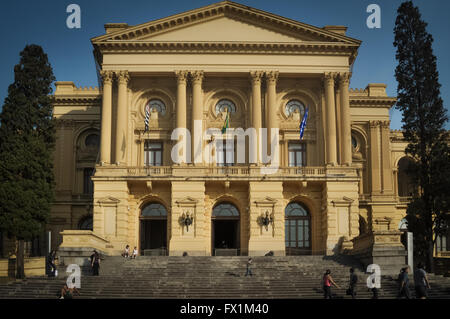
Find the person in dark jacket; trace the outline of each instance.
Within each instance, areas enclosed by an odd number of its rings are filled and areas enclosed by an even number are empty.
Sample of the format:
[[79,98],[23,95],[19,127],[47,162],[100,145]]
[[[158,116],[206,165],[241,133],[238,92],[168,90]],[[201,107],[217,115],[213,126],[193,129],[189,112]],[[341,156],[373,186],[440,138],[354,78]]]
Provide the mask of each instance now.
[[91,265],[93,272],[93,276],[98,276],[99,274],[100,260],[100,256],[96,250],[94,250],[92,255],[91,256]]
[[398,277],[399,285],[399,290],[398,297],[399,299],[403,297],[407,299],[411,299],[411,294],[409,288],[409,279],[408,275],[409,271],[409,266],[402,268],[400,273]]
[[52,250],[49,254],[47,258],[49,273],[49,277],[54,277],[55,275],[56,268],[55,261],[56,255],[56,251]]
[[358,277],[357,276],[354,272],[354,268],[350,268],[350,278],[349,282],[348,295],[351,295],[352,299],[356,299],[356,295],[357,293],[356,289],[356,285],[358,281]]

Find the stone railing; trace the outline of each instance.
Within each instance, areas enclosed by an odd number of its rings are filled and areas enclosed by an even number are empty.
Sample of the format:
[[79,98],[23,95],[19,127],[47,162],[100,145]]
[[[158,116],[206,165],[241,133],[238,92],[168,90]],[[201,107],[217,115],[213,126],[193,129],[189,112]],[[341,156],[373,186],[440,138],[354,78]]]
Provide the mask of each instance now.
[[109,165],[111,166],[97,166],[95,175],[93,179],[104,178],[153,178],[157,179],[162,178],[171,178],[175,179],[186,178],[192,178],[209,179],[213,178],[254,179],[263,178],[274,180],[308,179],[319,180],[323,180],[337,178],[344,178],[348,177],[358,179],[357,168],[341,167],[280,167],[272,174],[265,174],[261,166],[227,166],[223,167],[213,166],[199,166],[185,165],[141,167],[128,167]]

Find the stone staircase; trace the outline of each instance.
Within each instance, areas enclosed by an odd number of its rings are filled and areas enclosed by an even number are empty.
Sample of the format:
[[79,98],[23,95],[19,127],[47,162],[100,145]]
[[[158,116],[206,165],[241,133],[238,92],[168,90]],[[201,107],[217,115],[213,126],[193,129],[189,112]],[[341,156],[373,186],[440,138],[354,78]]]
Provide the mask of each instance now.
[[[332,288],[333,294],[336,298],[351,298],[345,295],[345,291],[348,286],[349,268],[353,266],[358,276],[358,298],[371,298],[372,294],[367,288],[366,283],[367,277],[357,263],[347,257],[301,256],[275,257],[253,257],[253,277],[244,277],[247,257],[154,257],[140,256],[135,261],[118,257],[106,257],[101,261],[100,273],[98,277],[91,276],[88,270],[84,268],[81,280],[81,296],[75,298],[187,298],[192,299],[253,298],[286,299],[299,298],[318,299],[323,298],[321,283],[322,274],[329,268],[340,289]],[[0,284],[0,298],[57,298],[66,279],[65,267],[59,267],[59,278],[31,278],[21,281]],[[430,298],[450,298],[450,278],[429,275],[432,290],[429,291]],[[395,298],[397,293],[397,285],[393,278],[382,276],[379,298]]]

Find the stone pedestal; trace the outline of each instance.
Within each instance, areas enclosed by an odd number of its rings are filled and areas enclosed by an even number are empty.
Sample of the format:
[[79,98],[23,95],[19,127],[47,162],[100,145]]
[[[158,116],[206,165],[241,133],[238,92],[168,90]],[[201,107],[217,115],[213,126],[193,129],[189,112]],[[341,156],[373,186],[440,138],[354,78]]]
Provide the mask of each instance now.
[[399,231],[375,231],[370,233],[364,234],[352,239],[354,247],[350,254],[359,259],[365,268],[370,264],[376,264],[380,266],[381,274],[394,276],[399,273],[400,269],[406,266],[406,251],[400,240],[401,232]]

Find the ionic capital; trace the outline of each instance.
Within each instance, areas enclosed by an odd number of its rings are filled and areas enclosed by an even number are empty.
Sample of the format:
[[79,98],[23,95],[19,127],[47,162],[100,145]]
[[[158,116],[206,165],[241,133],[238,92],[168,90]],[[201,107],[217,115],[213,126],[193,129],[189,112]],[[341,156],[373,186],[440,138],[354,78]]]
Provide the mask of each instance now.
[[264,72],[262,71],[250,71],[250,75],[251,83],[254,85],[260,85],[261,83],[262,78],[264,74]]
[[126,84],[128,83],[130,79],[129,72],[127,71],[119,71],[115,73],[117,74],[116,75],[120,84]]
[[106,83],[108,84],[112,84],[113,76],[113,72],[111,71],[106,71],[102,70],[101,72],[100,70],[100,75],[102,79],[103,85]]
[[204,76],[204,72],[202,71],[190,71],[191,76],[193,83],[199,83],[201,84],[203,80]]
[[187,82],[187,77],[189,72],[187,71],[181,70],[177,70],[179,71],[175,71],[175,72],[177,79],[177,83],[180,84],[186,84]]

